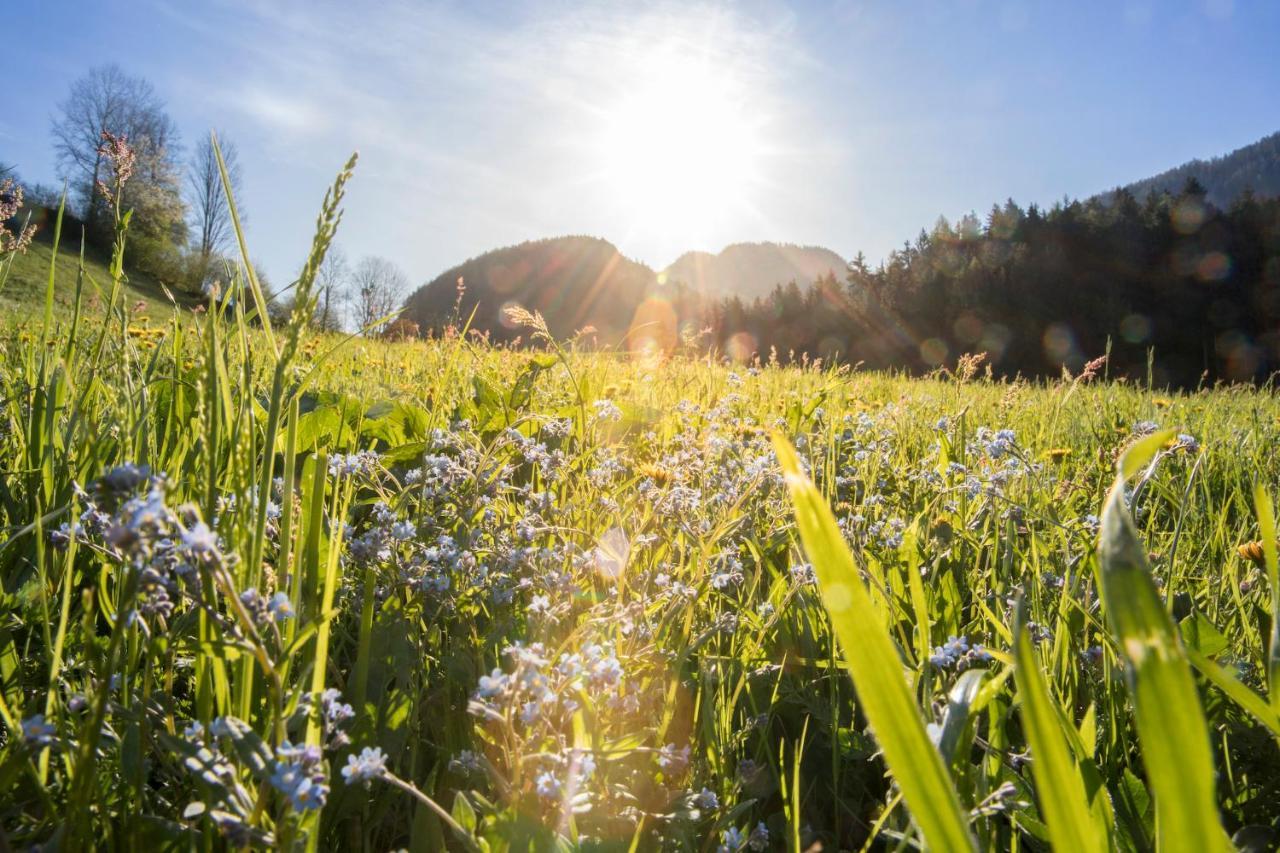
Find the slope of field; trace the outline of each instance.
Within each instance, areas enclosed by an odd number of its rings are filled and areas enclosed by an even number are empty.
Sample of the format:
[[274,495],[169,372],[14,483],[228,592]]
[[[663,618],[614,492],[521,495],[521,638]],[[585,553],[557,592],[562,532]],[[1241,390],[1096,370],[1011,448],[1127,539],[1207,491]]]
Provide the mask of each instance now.
[[[5,280],[0,283],[0,311],[37,318],[42,315],[53,251],[51,228],[39,231],[25,253],[13,257]],[[70,312],[74,303],[80,264],[79,239],[64,232],[59,250],[55,273],[54,295],[56,312]],[[82,287],[82,297],[86,307],[91,308],[109,295],[111,286],[109,259],[96,250],[86,249],[84,260],[85,277]],[[158,315],[168,310],[172,304],[161,285],[149,276],[138,272],[128,272],[123,295],[129,304],[144,303],[148,312]],[[179,305],[191,305],[198,301],[193,295],[180,291],[171,291]],[[0,276],[5,266],[0,263]]]

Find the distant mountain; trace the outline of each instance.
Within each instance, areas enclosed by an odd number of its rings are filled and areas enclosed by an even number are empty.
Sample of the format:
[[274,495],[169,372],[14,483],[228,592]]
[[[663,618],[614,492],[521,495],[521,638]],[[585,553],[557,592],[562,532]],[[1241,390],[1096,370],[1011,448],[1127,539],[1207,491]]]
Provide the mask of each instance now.
[[[794,281],[803,288],[830,272],[843,282],[846,263],[838,254],[822,248],[766,243],[744,243],[730,246],[718,254],[688,252],[658,276],[648,266],[624,257],[610,241],[586,236],[568,236],[528,242],[487,252],[439,275],[407,298],[403,316],[425,331],[439,329],[474,315],[471,326],[499,343],[529,336],[526,330],[513,327],[504,317],[504,308],[511,304],[542,313],[555,337],[566,338],[588,325],[595,327],[599,343],[644,346],[640,338],[651,338],[668,347],[721,297],[738,294],[746,303],[769,294],[776,285]],[[461,298],[457,280],[464,281]]]
[[1222,209],[1228,208],[1246,189],[1251,189],[1257,197],[1280,197],[1280,131],[1225,155],[1208,160],[1197,159],[1149,178],[1129,184],[1125,188],[1141,202],[1148,194],[1167,192],[1175,195],[1182,190],[1188,179],[1193,177],[1207,189],[1207,201]]
[[[443,328],[460,316],[464,321],[474,313],[472,328],[489,333],[492,340],[506,342],[522,336],[528,340],[528,330],[513,327],[504,316],[504,308],[511,304],[542,313],[553,335],[562,339],[589,325],[596,328],[601,342],[618,343],[624,338],[642,301],[657,280],[652,268],[625,257],[607,240],[584,236],[568,236],[527,242],[487,252],[445,272],[413,293],[406,301],[403,317],[419,324],[423,331]],[[464,283],[459,297],[459,279]]]
[[795,282],[803,288],[822,276],[833,273],[839,282],[844,280],[847,263],[839,254],[821,247],[762,242],[732,244],[716,255],[705,252],[687,252],[663,271],[667,284],[683,283],[705,297],[739,296],[746,301],[768,295],[775,285]]

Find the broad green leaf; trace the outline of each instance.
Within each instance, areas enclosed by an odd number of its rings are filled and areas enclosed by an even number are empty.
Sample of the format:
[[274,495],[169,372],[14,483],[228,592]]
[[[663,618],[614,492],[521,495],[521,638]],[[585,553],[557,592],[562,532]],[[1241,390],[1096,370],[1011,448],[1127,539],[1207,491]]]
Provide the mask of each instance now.
[[900,654],[887,633],[858,574],[858,570],[825,499],[802,470],[794,450],[785,438],[775,433],[773,441],[788,486],[804,550],[816,573],[820,590],[860,702],[908,808],[923,833],[926,844],[934,850],[956,851],[974,849],[974,843],[958,796],[939,753],[928,736],[920,709],[908,688]]
[[1180,632],[1186,647],[1190,650],[1194,649],[1204,656],[1211,657],[1220,653],[1229,646],[1229,641],[1202,613],[1194,612],[1179,623]]
[[1102,516],[1100,539],[1100,586],[1107,617],[1126,662],[1128,680],[1147,780],[1157,802],[1158,848],[1170,851],[1211,851],[1225,849],[1225,838],[1217,814],[1214,769],[1208,731],[1188,660],[1175,625],[1157,591],[1143,546],[1125,501],[1125,480],[1144,466],[1168,438],[1160,432],[1137,443],[1120,459],[1119,475],[1108,496]]
[[966,730],[983,682],[988,672],[982,668],[965,671],[957,680],[948,695],[948,704],[943,713],[943,720],[938,729],[937,746],[945,761],[949,764],[954,760],[963,735]]
[[1080,769],[1072,758],[1049,688],[1036,657],[1025,621],[1025,608],[1019,602],[1014,652],[1015,664],[1015,681],[1022,708],[1022,717],[1034,759],[1031,764],[1037,796],[1054,848],[1065,851],[1101,851],[1109,848],[1105,836],[1100,836],[1093,821]]
[[476,813],[463,792],[459,791],[455,795],[452,813],[454,820],[469,834],[474,833],[476,826]]

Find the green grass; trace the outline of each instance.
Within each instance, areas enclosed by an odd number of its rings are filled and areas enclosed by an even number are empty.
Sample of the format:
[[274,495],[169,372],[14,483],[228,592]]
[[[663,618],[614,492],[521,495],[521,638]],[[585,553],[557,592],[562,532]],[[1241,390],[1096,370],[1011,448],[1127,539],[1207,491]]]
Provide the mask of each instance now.
[[[1280,480],[1280,404],[1271,388],[1222,388],[1175,395],[1127,384],[990,382],[586,352],[545,340],[537,352],[488,348],[463,337],[400,343],[312,334],[303,325],[314,270],[336,228],[345,173],[329,196],[300,284],[297,320],[272,332],[231,310],[148,312],[144,329],[105,267],[101,303],[44,320],[38,248],[15,264],[3,292],[23,300],[0,327],[0,809],[2,839],[13,846],[209,849],[240,844],[287,849],[690,850],[759,849],[1185,849],[1275,842],[1279,779],[1273,548],[1237,550],[1274,529],[1268,500]],[[255,303],[243,281],[237,307]]]
[[[0,289],[0,311],[12,312],[38,320],[42,314],[52,254],[52,223],[46,223],[26,252],[15,256],[6,282]],[[55,311],[68,316],[73,310],[80,261],[80,236],[64,230],[58,254],[55,276]],[[145,311],[155,317],[163,317],[172,311],[172,305],[161,284],[145,273],[131,271],[123,283],[124,293],[130,304],[145,303]],[[110,259],[91,247],[85,249],[84,268],[86,277],[83,288],[86,305],[100,314],[107,297],[93,285],[108,291],[112,280],[109,269]],[[169,288],[180,305],[193,305],[193,296],[176,288]]]

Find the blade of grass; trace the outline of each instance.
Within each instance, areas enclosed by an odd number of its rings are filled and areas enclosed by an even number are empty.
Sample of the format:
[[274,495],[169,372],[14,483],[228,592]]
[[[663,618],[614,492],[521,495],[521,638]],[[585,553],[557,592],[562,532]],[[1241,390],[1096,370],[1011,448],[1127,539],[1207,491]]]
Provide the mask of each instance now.
[[1215,774],[1208,731],[1189,663],[1172,619],[1157,591],[1145,552],[1126,503],[1126,482],[1155,456],[1173,432],[1162,430],[1136,443],[1120,458],[1117,478],[1111,489],[1102,514],[1099,553],[1100,588],[1105,611],[1127,665],[1128,682],[1148,784],[1154,792],[1157,811],[1157,841],[1159,849],[1171,851],[1209,851],[1226,849],[1216,807]]
[[1015,662],[1014,677],[1022,707],[1022,718],[1034,758],[1031,764],[1037,797],[1055,849],[1074,851],[1099,851],[1108,849],[1107,841],[1096,833],[1079,769],[1072,759],[1069,746],[1063,735],[1050,691],[1035,655],[1026,621],[1026,606],[1020,599],[1017,612],[1014,653]]
[[1265,488],[1258,483],[1254,489],[1255,504],[1271,596],[1271,633],[1267,660],[1268,682],[1268,696],[1273,712],[1280,712],[1280,622],[1276,618],[1280,611],[1280,571],[1277,566],[1276,528],[1273,504]]
[[835,519],[823,496],[804,473],[794,450],[785,438],[775,433],[773,442],[788,486],[804,550],[816,573],[822,596],[864,712],[909,809],[920,828],[928,845],[934,849],[954,851],[975,849],[958,795],[937,750],[928,736],[920,710],[907,687],[899,651],[892,643],[862,582]]
[[61,231],[66,202],[66,188],[64,187],[55,220],[54,233],[49,271],[46,290],[43,319],[43,341],[47,341],[53,326],[53,311],[56,275],[56,265],[60,242]]

